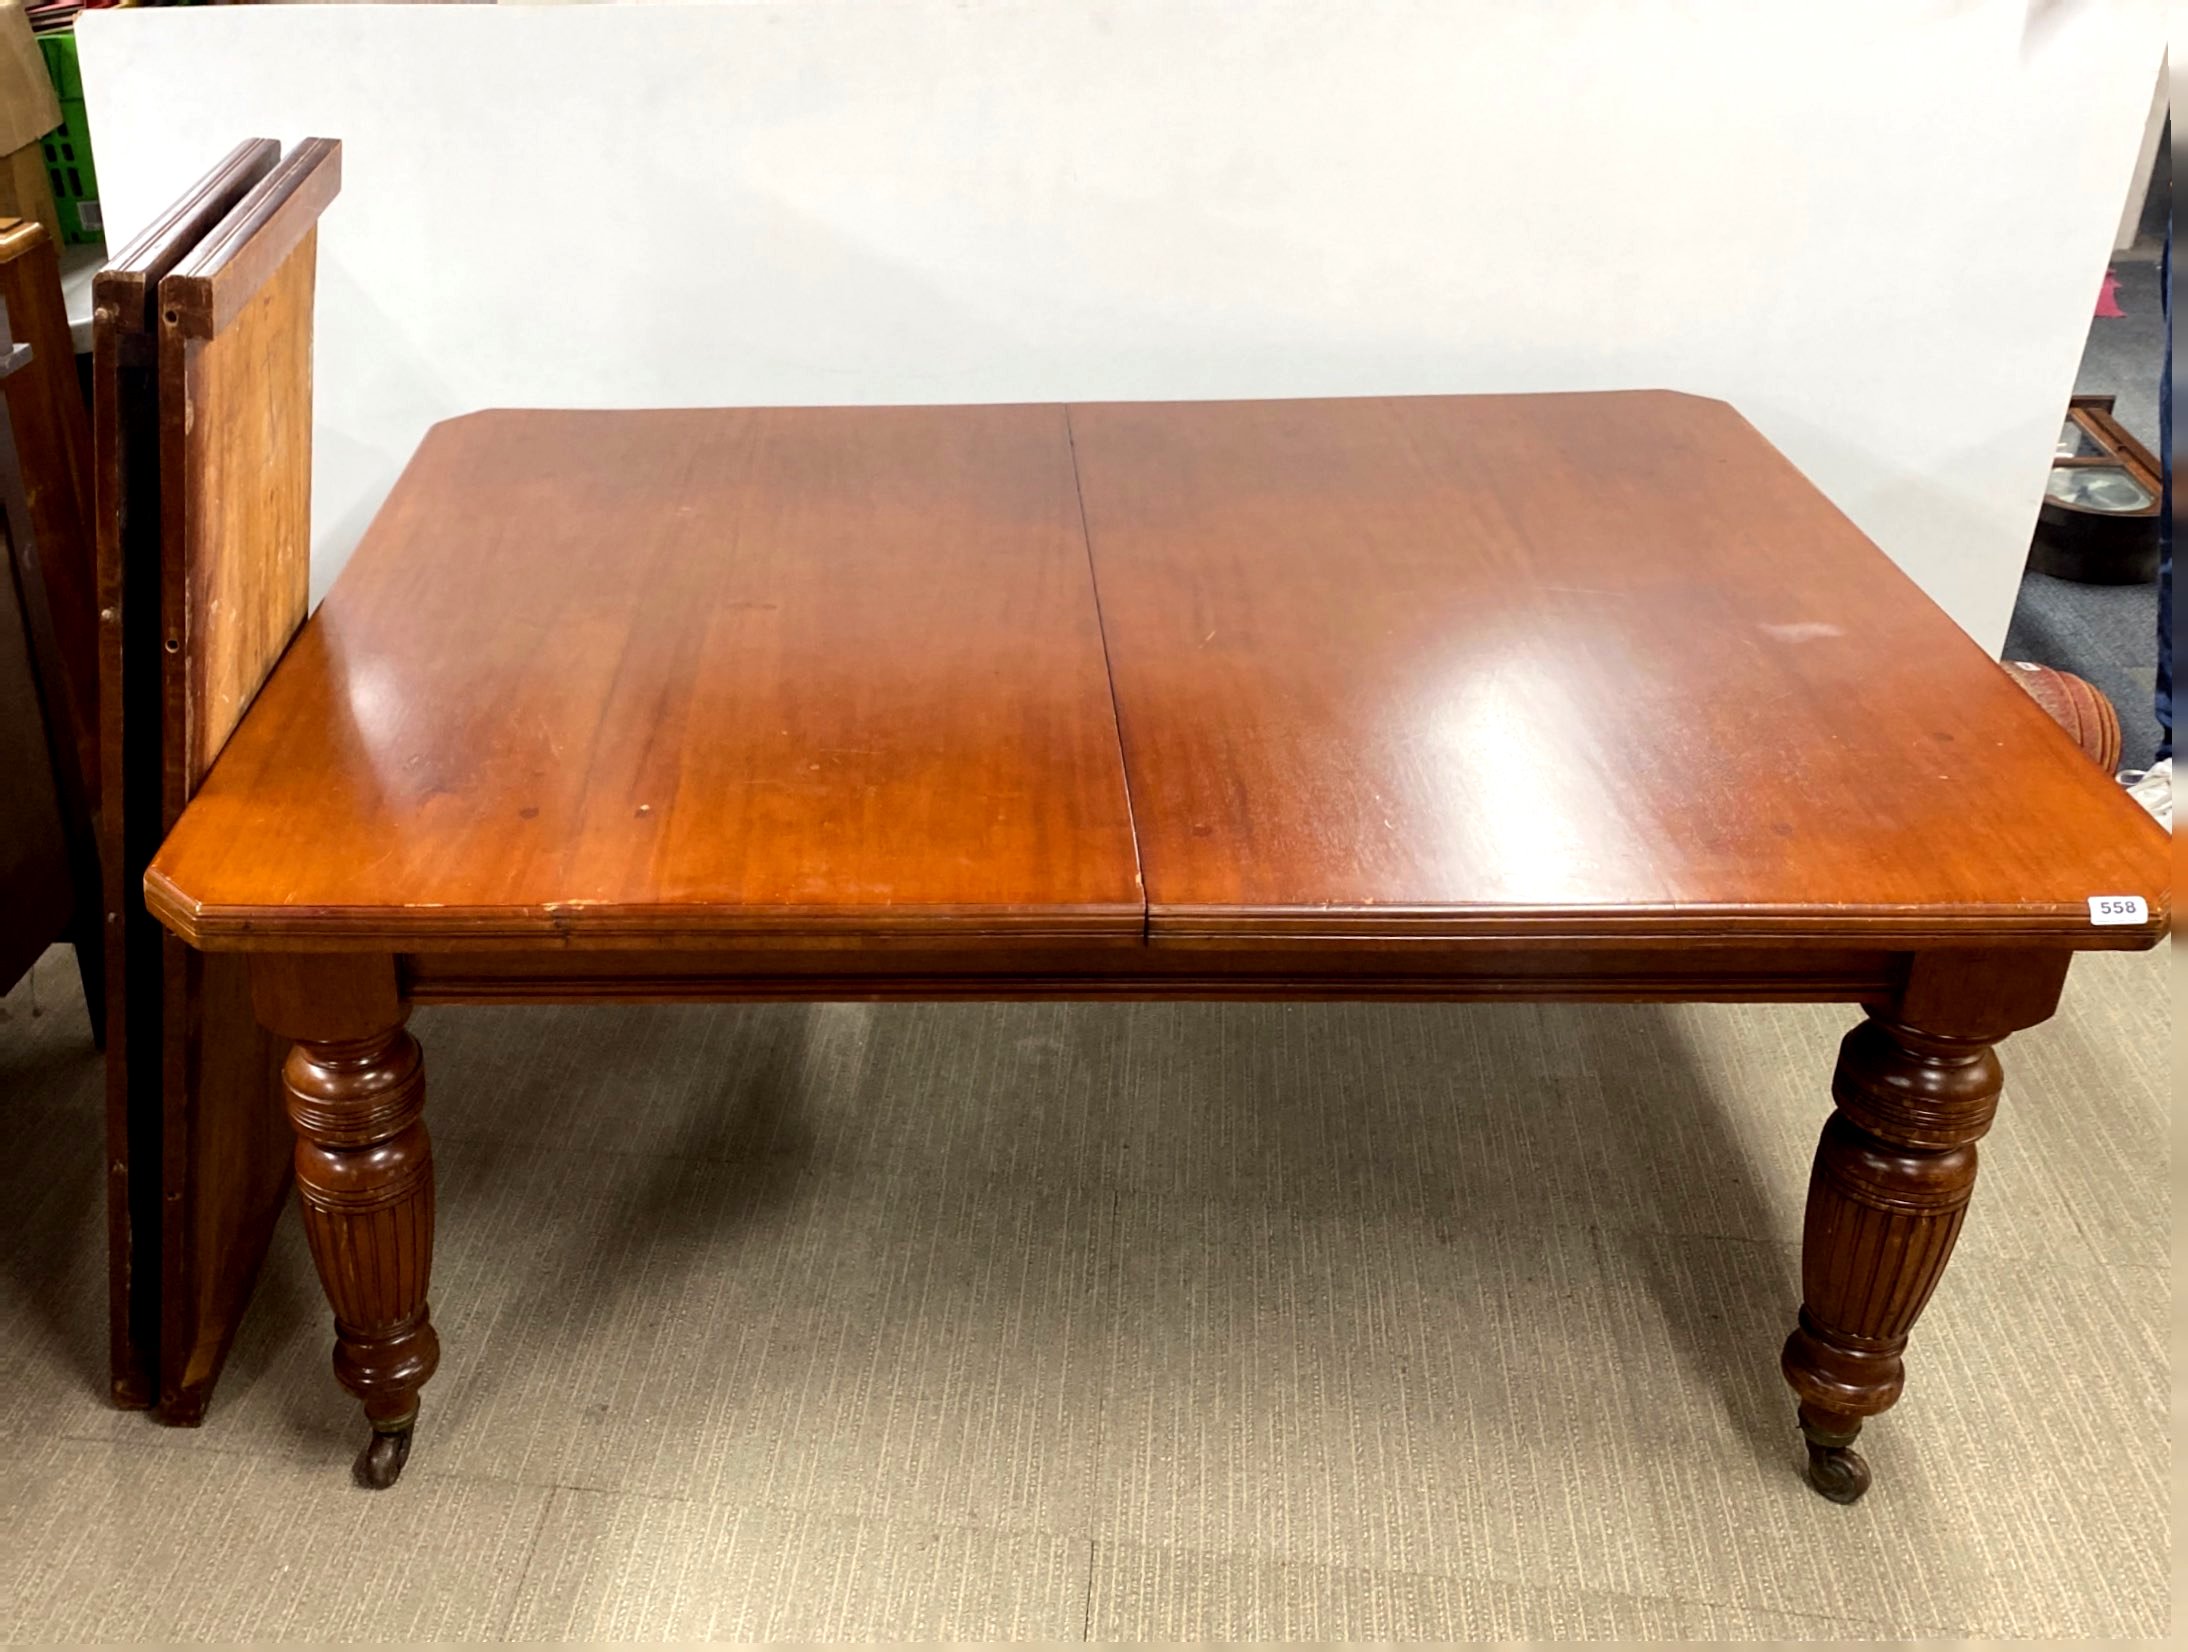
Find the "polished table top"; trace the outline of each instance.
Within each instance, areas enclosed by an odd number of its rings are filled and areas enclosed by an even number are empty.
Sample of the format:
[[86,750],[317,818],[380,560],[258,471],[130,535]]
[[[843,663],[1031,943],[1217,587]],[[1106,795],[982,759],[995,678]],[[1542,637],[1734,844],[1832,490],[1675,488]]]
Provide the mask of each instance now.
[[[1110,945],[1200,937],[1837,941],[2147,946],[2169,914],[2168,840],[2023,692],[1729,405],[1676,394],[1639,393],[1010,407],[479,413],[433,429],[320,610],[300,633],[153,865],[147,894],[162,919],[201,947],[442,949],[817,937],[1056,937]],[[2093,928],[2088,901],[2142,895],[2147,923]]]

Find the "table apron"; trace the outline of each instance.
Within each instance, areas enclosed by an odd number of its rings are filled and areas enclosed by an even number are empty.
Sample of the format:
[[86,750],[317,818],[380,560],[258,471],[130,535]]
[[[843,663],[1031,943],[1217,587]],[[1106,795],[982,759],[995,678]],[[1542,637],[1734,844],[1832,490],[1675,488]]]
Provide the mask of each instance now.
[[1324,946],[1309,948],[1022,948],[1002,956],[888,947],[685,952],[625,950],[402,954],[396,960],[404,995],[415,1003],[613,1002],[1162,1000],[1890,1002],[1906,979],[1913,953],[1776,947],[1434,949]]

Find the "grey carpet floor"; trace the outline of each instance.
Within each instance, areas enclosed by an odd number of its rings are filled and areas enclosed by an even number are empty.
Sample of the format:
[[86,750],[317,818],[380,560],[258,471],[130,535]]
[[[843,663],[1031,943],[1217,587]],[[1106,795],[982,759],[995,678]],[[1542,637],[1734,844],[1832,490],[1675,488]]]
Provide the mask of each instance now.
[[1961,1249],[1915,1339],[1907,1397],[1867,1440],[1878,1487],[1853,1509],[1807,1492],[1776,1353],[1796,1307],[1800,1203],[1844,1009],[1696,1007],[807,1006],[423,1011],[443,1222],[432,1296],[445,1350],[405,1481],[378,1497],[348,1485],[358,1420],[328,1371],[326,1316],[294,1219],[285,1222],[207,1426],[174,1432],[104,1407],[100,1082],[63,952],[0,1003],[0,1085],[11,1132],[0,1183],[0,1633],[13,1639],[1844,1639],[2163,1636],[2169,1588],[2169,990],[2161,957],[2095,957],[2078,966],[2060,1016],[2008,1045],[2009,1089]]

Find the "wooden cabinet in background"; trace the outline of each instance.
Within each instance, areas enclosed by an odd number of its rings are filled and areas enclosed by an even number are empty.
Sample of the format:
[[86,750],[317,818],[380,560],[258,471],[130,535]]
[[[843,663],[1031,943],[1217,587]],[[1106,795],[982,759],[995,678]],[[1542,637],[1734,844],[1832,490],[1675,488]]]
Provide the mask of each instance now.
[[[29,522],[11,422],[0,400],[0,991],[8,990],[55,941],[74,941],[95,1031],[100,1026],[100,903],[93,837],[69,715],[45,574]],[[19,343],[0,354],[0,394],[30,366],[32,352]]]

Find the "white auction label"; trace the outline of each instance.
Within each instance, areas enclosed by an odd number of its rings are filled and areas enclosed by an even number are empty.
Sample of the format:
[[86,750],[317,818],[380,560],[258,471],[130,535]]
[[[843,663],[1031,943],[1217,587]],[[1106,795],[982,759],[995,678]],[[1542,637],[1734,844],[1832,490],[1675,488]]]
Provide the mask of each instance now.
[[2119,925],[2144,923],[2148,920],[2147,906],[2143,897],[2131,895],[2089,896],[2088,903],[2090,922],[2094,925]]

